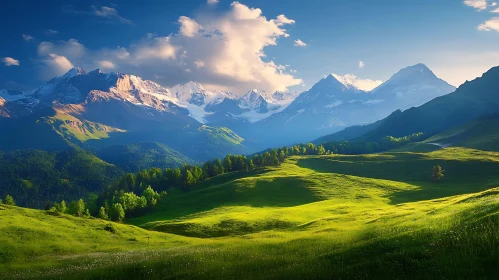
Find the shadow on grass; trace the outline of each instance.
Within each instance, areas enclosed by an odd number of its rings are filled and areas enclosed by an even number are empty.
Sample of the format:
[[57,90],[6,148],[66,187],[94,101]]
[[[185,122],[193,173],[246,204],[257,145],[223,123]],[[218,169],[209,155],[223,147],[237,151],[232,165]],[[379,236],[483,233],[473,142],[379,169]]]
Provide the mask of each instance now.
[[141,226],[150,222],[169,220],[173,220],[190,216],[208,211],[223,206],[278,207],[292,207],[322,200],[317,194],[307,188],[307,182],[300,177],[262,177],[258,176],[266,173],[267,169],[260,169],[249,172],[236,172],[218,176],[197,185],[187,191],[176,189],[171,190],[166,197],[162,199],[160,203],[153,212],[145,216],[129,220],[128,222],[132,224]]

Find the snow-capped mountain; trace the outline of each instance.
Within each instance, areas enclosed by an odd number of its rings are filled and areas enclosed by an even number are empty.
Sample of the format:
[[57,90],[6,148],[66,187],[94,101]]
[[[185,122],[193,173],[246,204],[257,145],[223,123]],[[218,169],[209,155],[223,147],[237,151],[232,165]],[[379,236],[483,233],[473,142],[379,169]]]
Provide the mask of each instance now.
[[221,125],[225,125],[225,122],[229,122],[252,123],[265,118],[272,114],[283,110],[293,99],[289,97],[294,95],[290,93],[280,93],[268,94],[264,91],[255,89],[251,90],[244,94],[239,96],[230,92],[222,91],[214,91],[206,90],[200,83],[192,81],[182,85],[177,85],[169,89],[173,96],[177,98],[177,104],[188,109],[193,118],[202,123]]
[[455,91],[455,87],[440,79],[424,64],[415,64],[417,65],[407,67],[394,74],[390,79],[372,91],[373,95],[378,99],[383,101],[386,104],[391,104],[399,109],[404,110],[413,107],[419,106],[436,97],[444,95],[449,93]]
[[[0,142],[0,149],[63,149],[69,145],[83,145],[95,148],[118,144],[127,144],[139,141],[156,141],[167,145],[194,159],[205,160],[231,153],[243,153],[247,147],[242,144],[243,139],[230,130],[205,125],[194,118],[198,116],[203,117],[204,111],[197,115],[193,110],[196,106],[196,91],[201,91],[199,86],[191,92],[189,99],[182,95],[173,94],[170,90],[158,84],[133,75],[118,73],[103,73],[98,69],[88,73],[80,68],[74,68],[63,75],[52,79],[37,89],[27,92],[19,92],[7,90],[0,90],[0,128],[9,132],[9,138]],[[200,92],[200,95],[211,97],[210,93]],[[26,136],[35,135],[39,136],[32,139]]]
[[72,69],[62,76],[54,78],[39,88],[28,92],[0,90],[0,118],[21,118],[32,114],[44,108],[52,108],[58,111],[125,130],[143,130],[144,121],[153,122],[166,122],[183,127],[180,123],[188,123],[198,126],[204,125],[228,127],[249,141],[262,143],[262,147],[267,147],[306,141],[335,132],[347,126],[371,123],[387,116],[396,109],[404,110],[413,106],[418,106],[436,97],[452,92],[455,88],[437,77],[423,63],[401,69],[387,81],[375,89],[369,92],[361,90],[338,76],[330,75],[322,79],[309,90],[300,94],[293,92],[279,91],[271,93],[256,89],[249,90],[246,94],[239,95],[223,91],[209,90],[197,82],[191,82],[168,89],[154,82],[132,75],[120,73],[102,73],[99,69],[89,72],[79,68]]
[[437,77],[424,64],[418,64],[401,70],[390,79],[372,91],[364,91],[332,74],[322,79],[309,90],[299,95],[281,112],[272,115],[256,124],[251,131],[252,135],[274,145],[279,145],[307,141],[325,134],[332,133],[348,126],[372,123],[387,116],[395,110],[404,110],[414,106],[418,106],[436,97],[453,92],[455,88]]
[[[226,118],[236,119],[242,122],[253,122],[263,119],[276,112],[282,111],[292,100],[293,93],[277,92],[271,95],[259,90],[252,90],[240,97],[230,92],[206,90],[199,82],[191,82],[181,85],[177,85],[169,89],[149,80],[145,80],[137,76],[120,73],[104,73],[98,69],[87,73],[86,71],[80,68],[73,68],[63,75],[52,79],[37,89],[27,92],[18,92],[4,90],[0,91],[1,103],[5,117],[12,109],[7,109],[7,104],[11,107],[26,107],[45,106],[50,106],[54,103],[61,104],[78,104],[84,102],[94,102],[101,99],[112,99],[124,101],[139,106],[153,108],[158,111],[167,111],[173,107],[187,110],[189,116],[201,123],[224,123],[209,116],[219,112]],[[20,114],[8,114],[11,118]]]

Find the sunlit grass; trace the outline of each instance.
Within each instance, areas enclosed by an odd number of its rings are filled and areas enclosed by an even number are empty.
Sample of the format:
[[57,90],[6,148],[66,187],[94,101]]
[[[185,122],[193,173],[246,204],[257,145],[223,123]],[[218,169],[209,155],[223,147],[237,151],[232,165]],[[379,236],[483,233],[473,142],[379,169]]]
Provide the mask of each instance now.
[[[425,153],[388,153],[380,155],[292,157],[279,167],[263,169],[250,173],[231,173],[211,179],[187,191],[171,190],[152,214],[127,221],[153,231],[147,231],[134,226],[116,225],[117,235],[103,230],[107,222],[94,219],[83,219],[66,216],[54,216],[40,211],[0,206],[0,245],[13,255],[4,255],[0,271],[11,277],[113,278],[160,279],[264,279],[268,278],[417,279],[446,278],[450,279],[493,278],[499,273],[499,187],[499,153],[454,148]],[[442,182],[431,182],[431,167],[439,163],[446,171]]]

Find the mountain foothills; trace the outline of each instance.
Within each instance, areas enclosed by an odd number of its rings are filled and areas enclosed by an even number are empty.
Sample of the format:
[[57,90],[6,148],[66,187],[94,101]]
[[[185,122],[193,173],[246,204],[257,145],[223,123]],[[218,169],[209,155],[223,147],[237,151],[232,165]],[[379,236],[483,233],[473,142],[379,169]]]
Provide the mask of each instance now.
[[388,115],[397,109],[404,110],[453,91],[453,87],[438,78],[422,63],[401,70],[389,80],[371,92],[363,91],[335,75],[330,75],[320,81],[308,91],[301,94],[290,92],[267,93],[256,88],[240,95],[229,92],[206,90],[200,83],[192,82],[167,89],[151,81],[144,80],[137,76],[119,73],[103,73],[99,70],[87,72],[80,68],[74,68],[64,75],[54,78],[41,87],[29,92],[0,90],[0,127],[10,135],[0,141],[0,150],[30,149],[57,150],[69,146],[78,146],[88,150],[96,150],[115,145],[126,145],[138,142],[158,142],[194,160],[205,160],[231,153],[249,153],[273,147],[308,141],[351,125],[371,123]]

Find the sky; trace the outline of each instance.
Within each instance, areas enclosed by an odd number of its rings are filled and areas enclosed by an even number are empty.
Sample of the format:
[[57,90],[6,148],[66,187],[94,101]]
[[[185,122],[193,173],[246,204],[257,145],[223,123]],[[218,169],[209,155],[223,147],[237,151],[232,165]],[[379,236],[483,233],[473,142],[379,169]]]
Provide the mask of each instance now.
[[252,89],[305,91],[326,75],[330,74],[368,90],[387,80],[401,68],[423,62],[439,77],[456,86],[480,76],[490,68],[499,65],[499,5],[492,0],[420,0],[416,1],[376,0],[252,0],[236,2],[231,0],[147,1],[46,1],[4,0],[0,12],[0,89],[31,90],[53,77],[63,74],[73,67],[81,67],[88,71],[99,68],[104,72],[119,72],[137,75],[168,87],[196,80],[207,88],[242,93]]

